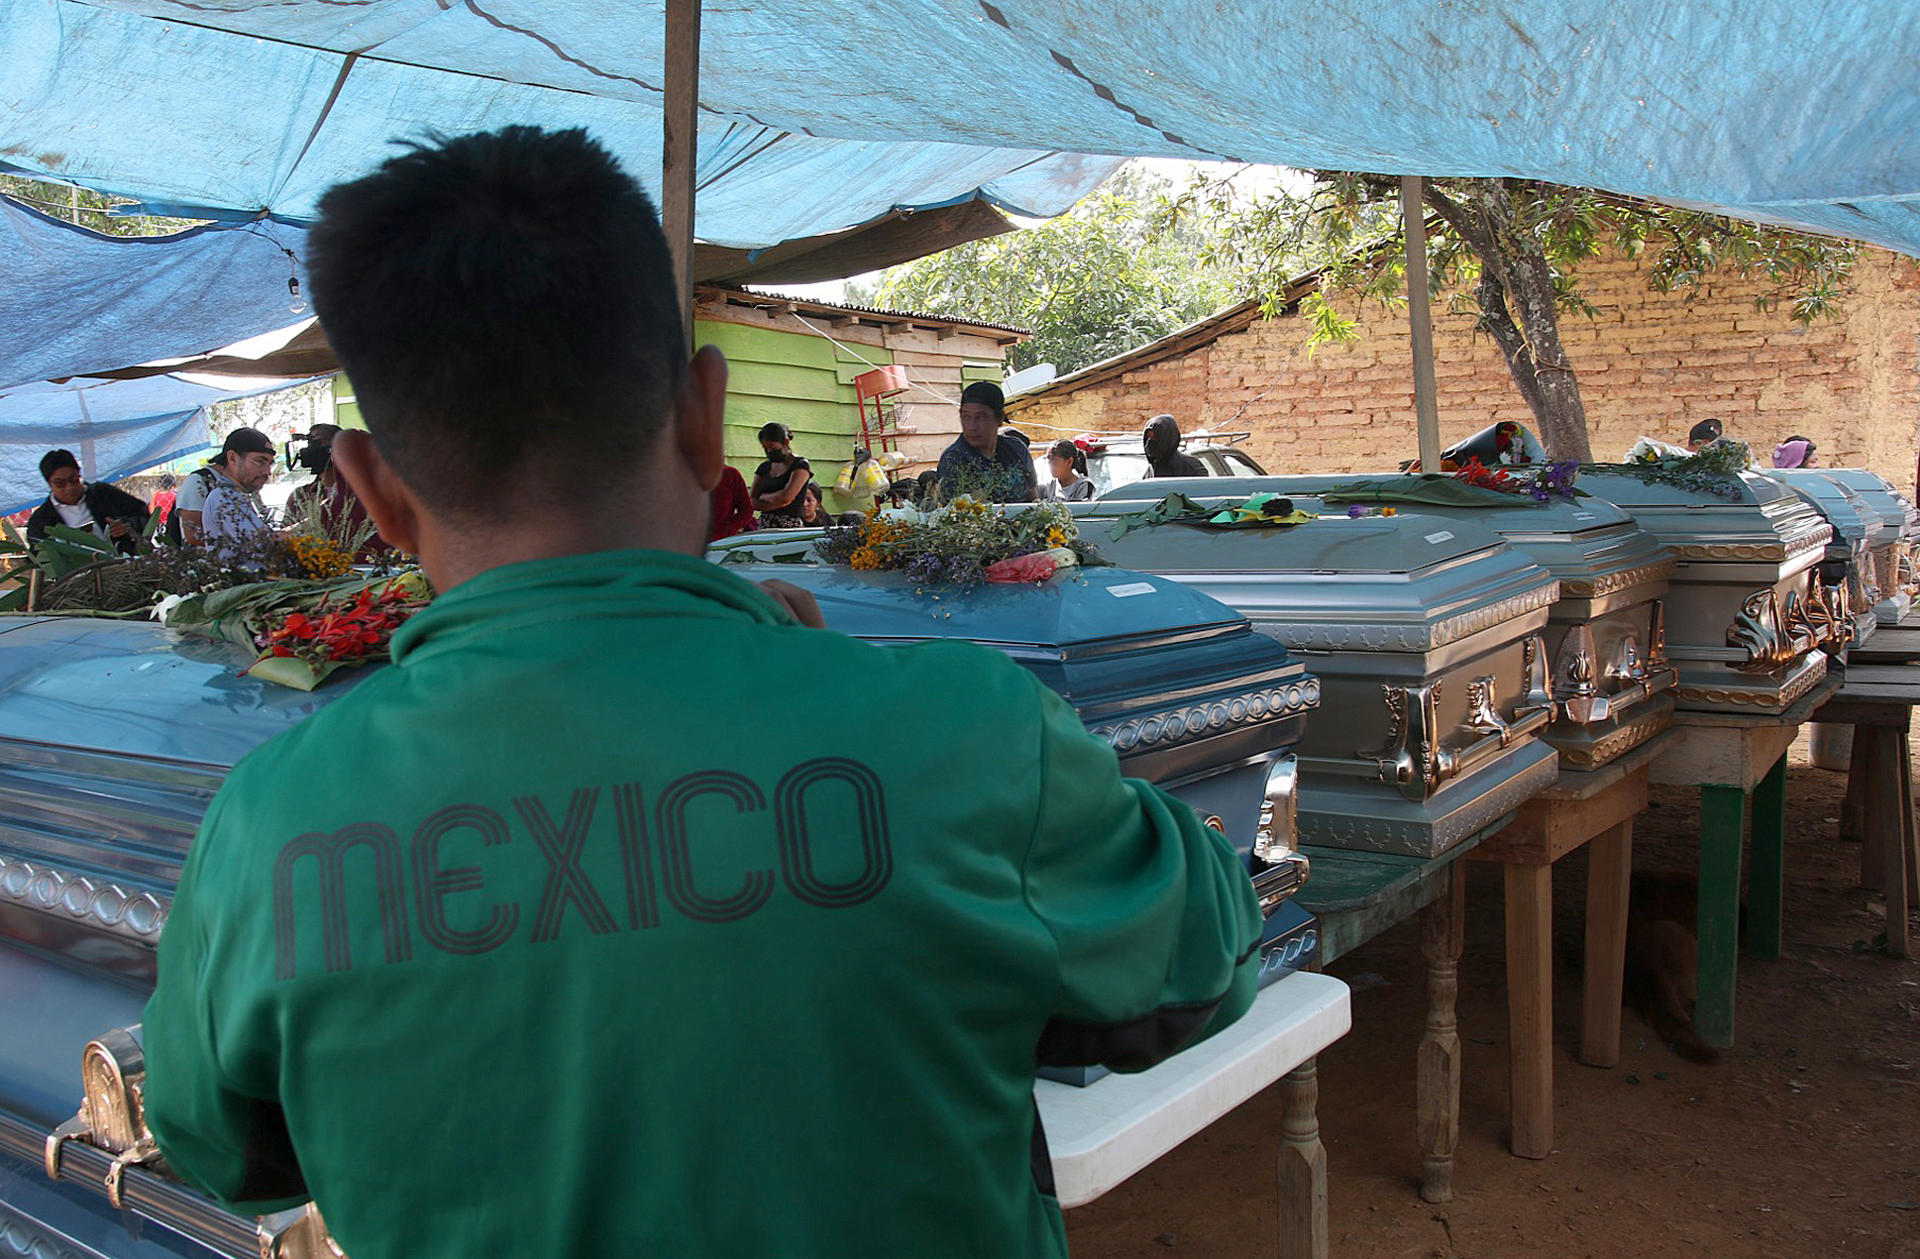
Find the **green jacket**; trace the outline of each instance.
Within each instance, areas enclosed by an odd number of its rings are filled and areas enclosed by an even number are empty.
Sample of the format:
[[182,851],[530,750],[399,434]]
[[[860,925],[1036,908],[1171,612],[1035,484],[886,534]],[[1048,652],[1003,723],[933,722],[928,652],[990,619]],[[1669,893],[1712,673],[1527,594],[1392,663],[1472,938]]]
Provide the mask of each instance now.
[[[145,1014],[146,1116],[171,1166],[240,1210],[266,1212],[313,1197],[352,1259],[564,1255],[778,1256],[1060,1255],[1066,1244],[1031,1096],[1035,1060],[1142,1067],[1240,1015],[1253,997],[1259,912],[1241,861],[1185,805],[1130,779],[1063,702],[999,654],[962,642],[889,649],[798,626],[758,588],[695,558],[627,551],[496,568],[448,592],[395,636],[394,665],[241,762],[214,801],[191,850],[159,949],[158,986]],[[863,697],[918,695],[928,718],[896,725]]]

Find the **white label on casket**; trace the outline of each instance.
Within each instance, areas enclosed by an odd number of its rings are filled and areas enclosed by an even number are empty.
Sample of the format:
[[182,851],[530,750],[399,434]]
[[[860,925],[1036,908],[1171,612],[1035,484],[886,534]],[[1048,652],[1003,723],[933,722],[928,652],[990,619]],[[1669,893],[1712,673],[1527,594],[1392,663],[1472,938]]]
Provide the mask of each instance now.
[[1151,593],[1155,591],[1156,587],[1150,583],[1143,582],[1108,587],[1109,593],[1112,597],[1122,598]]
[[1443,530],[1426,535],[1424,540],[1429,544],[1436,544],[1447,541],[1452,540],[1455,536],[1452,532]]
[[1574,512],[1571,517],[1575,520],[1591,520],[1596,518],[1595,514],[1590,512]]

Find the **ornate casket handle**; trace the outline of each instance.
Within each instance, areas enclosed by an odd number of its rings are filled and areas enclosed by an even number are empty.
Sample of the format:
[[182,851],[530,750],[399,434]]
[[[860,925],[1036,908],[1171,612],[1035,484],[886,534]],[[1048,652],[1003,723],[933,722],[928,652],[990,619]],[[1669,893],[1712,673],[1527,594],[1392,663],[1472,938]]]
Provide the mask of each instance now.
[[1421,686],[1382,685],[1390,720],[1389,745],[1376,755],[1379,777],[1397,787],[1405,799],[1421,801],[1448,780],[1469,774],[1513,744],[1549,724],[1554,716],[1553,704],[1517,710],[1511,722],[1499,715],[1497,681],[1492,674],[1468,682],[1468,727],[1483,736],[1462,748],[1447,748],[1440,739],[1438,706],[1443,687],[1440,679]]

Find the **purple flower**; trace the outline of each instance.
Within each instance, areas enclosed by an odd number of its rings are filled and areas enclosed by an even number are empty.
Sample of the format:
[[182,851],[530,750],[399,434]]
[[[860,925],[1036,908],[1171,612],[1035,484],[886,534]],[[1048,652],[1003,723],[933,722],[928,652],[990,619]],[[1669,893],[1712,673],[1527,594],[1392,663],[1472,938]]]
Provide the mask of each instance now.
[[1351,518],[1360,518],[1368,515],[1368,510],[1365,506],[1358,504],[1354,504],[1348,508],[1347,515]]

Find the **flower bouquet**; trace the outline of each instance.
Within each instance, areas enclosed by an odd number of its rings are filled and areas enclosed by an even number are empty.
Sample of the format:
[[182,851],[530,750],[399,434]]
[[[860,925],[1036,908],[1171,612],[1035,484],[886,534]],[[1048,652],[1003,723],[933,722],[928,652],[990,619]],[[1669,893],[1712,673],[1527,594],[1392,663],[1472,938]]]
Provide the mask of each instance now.
[[858,525],[830,527],[816,546],[816,554],[826,562],[865,571],[900,571],[917,585],[971,586],[983,582],[1042,582],[1063,568],[1102,562],[1092,548],[1081,541],[1072,515],[1063,503],[1044,503],[1009,509],[963,495],[946,506],[924,514],[904,508],[870,512]]
[[1727,438],[1715,440],[1694,454],[1674,456],[1662,452],[1673,448],[1643,438],[1629,453],[1629,462],[1616,465],[1588,465],[1589,470],[1618,473],[1634,477],[1646,484],[1664,484],[1730,500],[1738,500],[1743,492],[1740,474],[1751,466],[1751,454],[1747,443]]
[[352,573],[324,581],[266,581],[162,601],[153,614],[171,629],[234,642],[261,653],[245,674],[302,690],[311,690],[340,668],[388,659],[392,632],[431,600],[431,592],[419,570],[408,570],[387,578]]
[[1570,461],[1531,465],[1509,465],[1489,470],[1476,456],[1453,474],[1456,480],[1473,487],[1533,498],[1536,502],[1545,503],[1556,497],[1570,500],[1582,495],[1574,486],[1579,464]]

